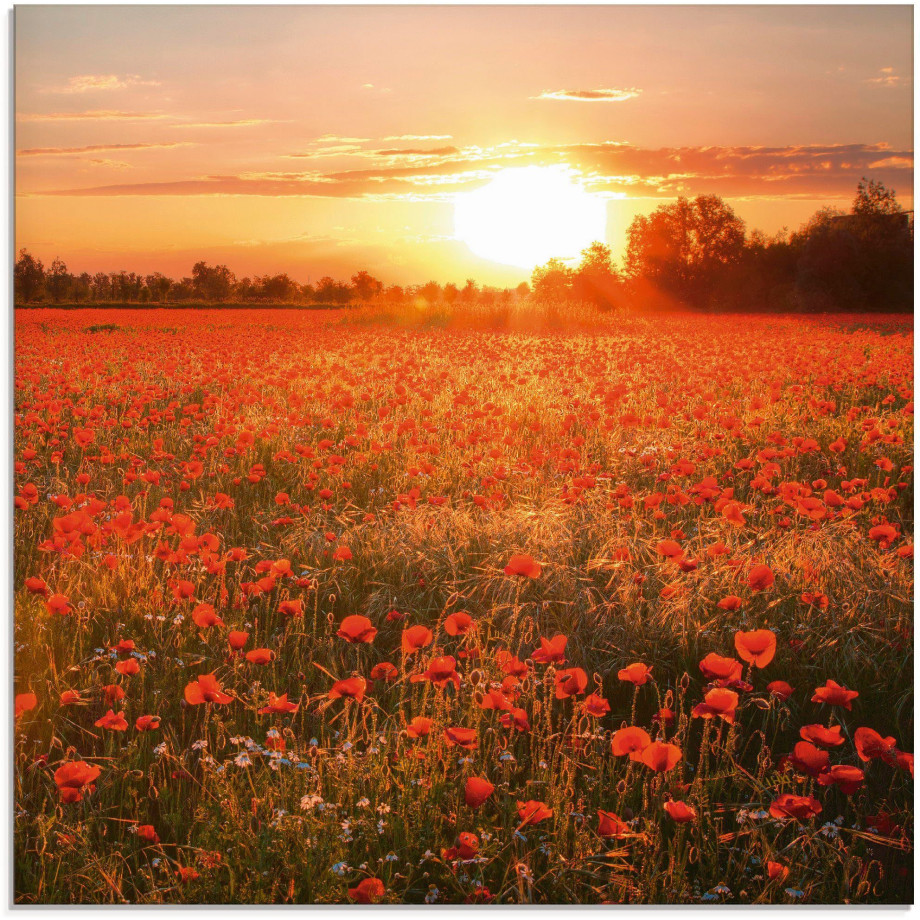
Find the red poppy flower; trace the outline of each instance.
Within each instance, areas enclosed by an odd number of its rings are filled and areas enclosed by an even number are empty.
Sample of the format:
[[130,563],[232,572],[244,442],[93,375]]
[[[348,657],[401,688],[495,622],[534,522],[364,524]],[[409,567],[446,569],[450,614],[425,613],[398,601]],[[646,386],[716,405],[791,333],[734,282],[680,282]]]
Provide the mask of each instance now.
[[742,660],[759,668],[764,668],[773,660],[776,650],[776,637],[773,631],[766,629],[762,629],[748,632],[740,631],[735,633],[734,642],[737,653]]
[[328,693],[328,699],[353,698],[358,704],[363,701],[366,690],[367,683],[362,677],[352,677],[345,679],[336,681]]
[[361,615],[351,615],[344,618],[340,625],[337,635],[352,644],[373,642],[377,632],[368,618]]
[[789,873],[789,868],[781,863],[770,860],[766,862],[768,878],[771,880],[777,880],[775,879],[785,880]]
[[715,688],[705,693],[704,702],[694,707],[692,711],[692,716],[707,719],[718,717],[730,724],[734,723],[735,715],[738,702],[738,694],[731,690],[723,688]]
[[203,603],[197,605],[192,612],[192,617],[195,623],[201,628],[208,628],[214,626],[221,626],[225,625],[222,619],[216,614],[215,609],[212,604]]
[[639,662],[635,662],[618,671],[618,676],[619,680],[632,683],[636,686],[643,686],[651,677],[651,667]]
[[740,680],[742,675],[742,664],[735,659],[727,657],[720,656],[715,653],[709,653],[700,663],[700,668],[706,679],[729,683]]
[[484,778],[473,776],[467,779],[464,789],[464,800],[466,805],[472,808],[478,808],[491,796],[495,789],[494,785]]
[[775,579],[772,570],[766,565],[762,564],[758,564],[751,569],[748,575],[748,584],[751,589],[756,591],[765,590],[774,584]]
[[839,746],[843,744],[845,739],[842,734],[841,728],[838,724],[830,727],[825,727],[818,724],[812,724],[801,727],[799,734],[802,739],[824,748],[831,748]]
[[302,599],[288,599],[280,602],[278,610],[281,615],[297,618],[304,617],[304,603]]
[[676,559],[684,556],[684,550],[676,541],[669,539],[658,542],[656,549],[657,553],[670,559]]
[[769,693],[783,701],[788,700],[795,690],[785,681],[778,680],[772,682],[767,685],[767,689]]
[[655,772],[667,772],[675,767],[682,757],[682,752],[676,745],[655,741],[648,745],[641,753],[637,759]]
[[852,794],[864,785],[865,778],[862,770],[853,766],[838,764],[830,767],[818,776],[818,783],[825,786],[836,785],[846,795]]
[[821,804],[811,796],[802,796],[786,793],[778,795],[769,808],[769,813],[774,817],[780,819],[794,819],[802,822],[823,812]]
[[88,787],[88,791],[92,792],[94,788],[94,783],[101,773],[101,768],[82,761],[72,761],[64,764],[54,772],[54,781],[58,788],[62,802],[67,803],[74,803],[82,800],[84,788]]
[[128,728],[128,724],[125,718],[123,712],[115,714],[110,708],[107,713],[95,722],[95,726],[115,731],[124,731]]
[[511,556],[508,563],[504,569],[504,573],[508,576],[523,576],[535,579],[541,575],[542,571],[542,566],[529,555],[521,554],[516,554]]
[[867,762],[873,759],[881,759],[890,764],[895,764],[897,756],[896,741],[893,737],[882,737],[879,733],[868,727],[858,727],[855,732],[853,740],[859,757],[862,761]]
[[540,638],[540,647],[532,653],[531,657],[536,663],[547,664],[551,663],[558,664],[566,664],[565,651],[568,639],[565,635],[557,634],[551,639]]
[[592,693],[583,701],[583,708],[586,713],[596,718],[600,718],[610,712],[610,706],[607,700],[596,693]]
[[237,651],[241,650],[247,643],[249,636],[246,632],[234,630],[228,634],[228,642],[232,650]]
[[697,812],[693,807],[682,801],[678,801],[669,799],[664,804],[664,809],[671,818],[678,824],[693,822],[697,816]]
[[829,753],[825,750],[820,749],[808,741],[801,741],[796,744],[789,760],[798,771],[813,777],[817,776],[829,766]]
[[827,680],[825,686],[816,688],[814,696],[812,698],[812,702],[820,702],[835,706],[839,705],[850,711],[852,710],[852,700],[859,696],[859,692],[849,690],[843,687],[832,680]]
[[533,825],[552,817],[554,811],[541,801],[535,800],[529,800],[525,802],[518,801],[518,815],[521,821],[521,828]]
[[114,685],[107,685],[102,688],[102,692],[103,698],[107,704],[112,705],[125,697],[125,692],[122,687],[112,684]]
[[370,676],[372,680],[381,680],[385,682],[391,682],[396,680],[399,674],[398,669],[390,662],[383,662],[376,665],[371,669]]
[[422,716],[417,716],[409,723],[406,730],[407,735],[411,738],[420,738],[428,735],[431,729],[433,723],[433,719]]
[[73,609],[67,596],[59,593],[56,593],[49,596],[46,601],[46,607],[49,613],[53,615],[55,614],[65,616],[71,614]]
[[411,683],[428,679],[436,686],[443,688],[449,683],[453,683],[457,690],[460,685],[460,674],[455,670],[456,661],[451,655],[433,658],[429,663],[428,669],[421,674],[413,675],[410,679]]
[[717,605],[720,609],[728,611],[736,611],[742,606],[743,602],[741,598],[735,595],[728,595],[720,600]]
[[444,627],[446,634],[453,636],[464,635],[476,628],[475,624],[471,616],[467,612],[459,611],[449,615],[444,622]]
[[160,842],[160,838],[152,825],[140,825],[137,829],[137,834],[138,838],[150,844],[156,844]]
[[142,715],[137,718],[135,724],[136,731],[150,731],[159,729],[161,720],[159,716],[149,715]]
[[519,708],[512,707],[501,715],[499,718],[500,723],[507,729],[513,729],[520,732],[528,732],[531,728],[526,710]]
[[17,719],[25,712],[34,709],[38,703],[37,697],[34,693],[28,692],[27,693],[17,694],[14,700],[14,718]]
[[462,727],[447,727],[444,732],[444,738],[449,744],[458,746],[466,750],[475,750],[478,746],[478,734],[476,730]]
[[279,714],[296,712],[299,705],[289,701],[287,693],[278,696],[274,693],[270,691],[268,704],[258,710],[258,714]]
[[412,654],[421,649],[430,645],[433,641],[433,634],[430,629],[422,625],[417,625],[406,628],[402,633],[401,644],[402,651],[406,654]]
[[571,668],[557,671],[555,675],[555,699],[565,699],[577,695],[583,694],[587,686],[588,678],[586,672],[580,668]]
[[623,728],[615,732],[611,740],[611,749],[614,756],[621,756],[629,754],[631,759],[638,760],[642,751],[652,743],[649,734],[642,728],[632,726]]
[[613,813],[598,809],[598,835],[605,838],[619,837],[630,833],[630,827],[617,816]]
[[254,649],[246,653],[245,658],[251,663],[262,665],[268,664],[274,660],[275,654],[273,650],[265,648]]
[[140,666],[137,660],[133,658],[117,662],[114,669],[119,673],[126,676],[136,675],[140,670]]
[[226,704],[232,701],[232,697],[222,692],[220,684],[213,673],[209,674],[199,675],[198,681],[188,683],[184,692],[185,700],[192,705],[207,703]]
[[349,897],[358,904],[371,904],[381,900],[384,896],[386,890],[384,884],[380,879],[374,878],[365,878],[357,886],[348,890]]

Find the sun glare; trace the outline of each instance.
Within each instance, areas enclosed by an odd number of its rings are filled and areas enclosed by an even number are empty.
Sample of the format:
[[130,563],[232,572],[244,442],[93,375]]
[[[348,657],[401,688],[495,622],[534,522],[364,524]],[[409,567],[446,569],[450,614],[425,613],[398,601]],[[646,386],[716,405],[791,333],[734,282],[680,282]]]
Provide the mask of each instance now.
[[605,200],[589,193],[571,179],[566,167],[527,167],[502,170],[486,187],[456,197],[454,214],[456,238],[466,243],[474,253],[486,259],[529,269],[554,257],[565,259],[574,257],[592,242],[605,239],[607,218]]

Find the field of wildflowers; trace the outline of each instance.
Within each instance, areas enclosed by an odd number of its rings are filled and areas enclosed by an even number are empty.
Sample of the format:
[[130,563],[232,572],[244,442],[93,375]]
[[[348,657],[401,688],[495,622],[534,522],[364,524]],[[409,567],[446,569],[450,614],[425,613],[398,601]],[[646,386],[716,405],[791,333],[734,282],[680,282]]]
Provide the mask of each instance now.
[[884,317],[616,317],[589,331],[408,328],[285,311],[106,311],[17,311],[15,389],[15,897],[19,903],[902,903],[912,900],[913,778],[912,594],[913,408],[911,319]]

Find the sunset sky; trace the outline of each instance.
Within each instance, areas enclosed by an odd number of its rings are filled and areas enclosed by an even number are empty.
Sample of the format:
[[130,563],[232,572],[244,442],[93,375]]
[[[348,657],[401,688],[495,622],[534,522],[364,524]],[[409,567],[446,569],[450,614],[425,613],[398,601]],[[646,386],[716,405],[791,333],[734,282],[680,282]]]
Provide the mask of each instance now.
[[912,10],[911,6],[735,7],[30,7],[16,9],[16,240],[47,263],[61,255],[72,271],[131,270],[187,275],[196,260],[227,263],[238,276],[286,271],[301,282],[366,268],[388,283],[477,280],[508,285],[527,278],[530,271],[476,256],[454,236],[454,198],[480,188],[502,168],[558,165],[584,189],[605,198],[608,241],[619,256],[630,219],[682,194],[716,193],[726,198],[752,229],[796,228],[825,203],[847,208],[861,175],[883,180],[912,208]]

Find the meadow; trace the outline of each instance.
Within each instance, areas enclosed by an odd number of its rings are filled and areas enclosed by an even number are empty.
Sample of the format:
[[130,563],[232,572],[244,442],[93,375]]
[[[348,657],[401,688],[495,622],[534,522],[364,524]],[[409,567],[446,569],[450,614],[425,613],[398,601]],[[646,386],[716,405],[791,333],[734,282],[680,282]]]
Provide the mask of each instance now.
[[499,328],[311,311],[34,309],[17,311],[15,389],[15,896],[18,903],[304,903],[904,903],[912,900],[913,792],[913,454],[912,326],[909,316],[605,316],[578,323],[516,315]]

